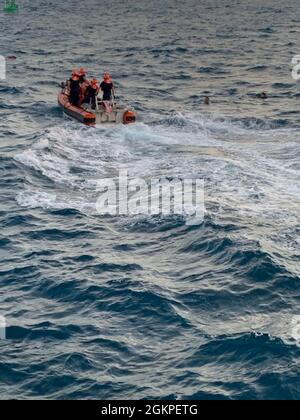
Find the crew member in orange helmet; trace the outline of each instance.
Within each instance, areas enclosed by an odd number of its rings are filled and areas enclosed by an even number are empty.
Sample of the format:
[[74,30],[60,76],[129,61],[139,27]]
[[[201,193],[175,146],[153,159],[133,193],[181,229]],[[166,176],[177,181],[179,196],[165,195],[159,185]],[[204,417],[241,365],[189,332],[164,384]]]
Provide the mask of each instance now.
[[73,71],[72,74],[70,81],[69,79],[70,98],[70,103],[75,106],[78,106],[79,104],[80,90],[80,85],[79,76],[77,71]]
[[78,75],[79,76],[80,90],[79,101],[79,105],[82,105],[83,101],[84,102],[86,94],[86,91],[89,85],[89,82],[86,77],[86,71],[84,68],[80,68]]
[[78,74],[80,79],[80,83],[84,83],[87,80],[86,77],[87,72],[85,68],[80,68],[78,72]]
[[94,109],[96,108],[96,99],[99,92],[99,87],[98,82],[96,79],[92,79],[86,91],[86,95],[84,101],[86,103],[90,103],[93,110]]
[[100,89],[102,90],[103,94],[103,101],[111,101],[112,97],[112,95],[115,95],[114,87],[110,74],[107,72],[105,72],[103,76],[103,80],[101,84],[100,85]]
[[74,69],[71,74],[70,80],[69,78],[67,81],[66,87],[67,86],[69,89],[73,78],[74,77],[76,77],[77,76],[79,80],[79,70]]

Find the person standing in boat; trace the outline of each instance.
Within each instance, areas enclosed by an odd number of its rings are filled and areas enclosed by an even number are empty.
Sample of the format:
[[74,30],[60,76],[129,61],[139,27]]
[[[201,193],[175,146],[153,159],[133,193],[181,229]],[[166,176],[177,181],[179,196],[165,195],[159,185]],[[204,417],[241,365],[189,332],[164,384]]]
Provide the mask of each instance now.
[[79,80],[79,71],[77,70],[73,70],[71,74],[71,75],[70,79],[67,79],[66,84],[65,86],[70,89],[72,82],[73,79],[76,75],[78,78],[78,82]]
[[99,87],[98,82],[96,79],[92,79],[86,91],[86,94],[84,102],[90,104],[91,104],[92,109],[96,109],[96,99],[98,95],[99,91]]
[[80,80],[78,72],[75,70],[74,70],[69,81],[70,95],[70,103],[75,106],[78,106],[79,104],[80,90]]
[[78,76],[79,74],[80,93],[79,98],[79,105],[81,106],[84,101],[86,96],[86,92],[88,88],[89,84],[89,82],[86,77],[86,71],[84,68],[80,68],[79,72]]
[[100,89],[102,90],[103,94],[103,101],[111,101],[112,99],[112,95],[115,96],[114,86],[110,75],[108,72],[105,72],[103,76],[103,80],[101,84],[100,85]]

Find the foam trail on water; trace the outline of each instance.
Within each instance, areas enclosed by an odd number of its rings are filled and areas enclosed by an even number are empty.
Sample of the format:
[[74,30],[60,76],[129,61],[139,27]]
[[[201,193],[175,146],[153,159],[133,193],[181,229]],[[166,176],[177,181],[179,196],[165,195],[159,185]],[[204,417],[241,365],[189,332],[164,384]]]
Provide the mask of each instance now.
[[127,170],[129,177],[140,177],[145,179],[165,177],[200,178],[205,180],[206,196],[206,206],[209,214],[216,218],[230,218],[249,227],[248,235],[255,238],[260,225],[264,226],[261,233],[262,237],[272,236],[275,225],[280,242],[293,249],[298,246],[299,234],[297,228],[299,221],[299,175],[297,164],[300,155],[299,144],[299,135],[295,129],[266,129],[266,124],[260,129],[249,127],[242,122],[233,122],[202,115],[191,114],[187,115],[180,114],[167,119],[162,119],[154,125],[140,124],[130,126],[104,127],[93,129],[66,124],[62,127],[54,127],[49,130],[29,149],[16,156],[17,161],[34,170],[37,176],[41,174],[54,184],[54,191],[45,193],[29,180],[24,191],[17,196],[19,205],[50,208],[74,208],[83,212],[96,213],[95,205],[97,198],[96,187],[99,179],[117,177],[120,170]]

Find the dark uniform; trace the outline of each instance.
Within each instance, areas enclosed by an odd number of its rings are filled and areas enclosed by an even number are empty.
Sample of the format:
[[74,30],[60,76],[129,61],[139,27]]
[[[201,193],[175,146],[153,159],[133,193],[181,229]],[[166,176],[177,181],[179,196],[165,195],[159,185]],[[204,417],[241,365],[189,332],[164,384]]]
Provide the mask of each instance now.
[[97,85],[89,85],[87,88],[84,102],[87,103],[91,103],[92,109],[95,109],[96,107],[96,99],[99,89]]
[[70,103],[75,106],[78,106],[79,104],[80,87],[80,83],[79,80],[73,80],[73,78],[71,78],[70,81]]
[[110,101],[112,98],[113,83],[108,83],[104,81],[103,81],[100,86],[100,87],[103,92],[103,101]]

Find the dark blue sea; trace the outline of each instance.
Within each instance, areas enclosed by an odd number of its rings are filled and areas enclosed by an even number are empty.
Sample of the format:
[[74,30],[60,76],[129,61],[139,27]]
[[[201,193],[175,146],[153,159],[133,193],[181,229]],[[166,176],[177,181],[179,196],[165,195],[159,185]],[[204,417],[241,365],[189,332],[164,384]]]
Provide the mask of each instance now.
[[[0,315],[7,320],[6,339],[0,340],[0,399],[300,399],[300,334],[295,326],[300,314],[299,216],[300,202],[300,84],[291,77],[291,59],[300,52],[300,8],[297,0],[223,0],[77,1],[39,1],[19,0],[19,14],[0,14],[0,55],[12,57],[7,62],[7,81],[0,81]],[[127,170],[130,177],[163,177],[200,178],[205,180],[205,218],[202,224],[189,225],[182,216],[100,216],[95,209],[97,180],[117,176],[120,170]],[[73,68],[82,66],[99,79],[105,69],[111,72],[119,99],[135,107],[138,117],[137,125],[86,127],[65,118],[57,104],[58,84],[67,78]],[[261,91],[269,93],[267,101],[256,97]],[[211,106],[202,104],[205,94],[211,97]]]

